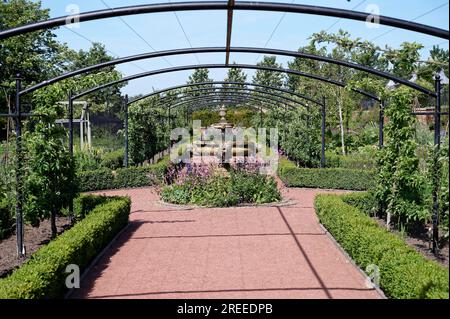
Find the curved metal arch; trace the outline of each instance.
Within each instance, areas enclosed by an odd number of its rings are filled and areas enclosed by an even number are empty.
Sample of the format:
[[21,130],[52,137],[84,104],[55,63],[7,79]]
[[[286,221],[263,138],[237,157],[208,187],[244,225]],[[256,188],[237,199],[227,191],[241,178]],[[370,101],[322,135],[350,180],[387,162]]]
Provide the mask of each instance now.
[[204,87],[200,88],[193,89],[189,91],[183,92],[178,92],[173,95],[167,95],[159,99],[158,102],[162,102],[167,99],[176,98],[178,95],[189,96],[189,93],[194,92],[201,92],[205,91],[210,92],[215,92],[225,94],[232,93],[236,91],[246,91],[250,92],[259,93],[263,96],[267,97],[268,96],[274,97],[274,100],[283,100],[304,106],[306,109],[309,106],[299,101],[297,101],[289,98],[282,95],[276,94],[275,93],[262,91],[249,88],[237,87],[230,87],[226,88],[220,87],[219,88],[215,87]]
[[[245,64],[235,64],[231,65],[221,64],[201,64],[195,65],[181,66],[155,70],[136,74],[114,81],[107,83],[85,91],[73,96],[73,99],[77,99],[81,97],[105,88],[121,83],[149,76],[172,72],[190,70],[204,68],[212,69],[223,68],[229,68],[252,69],[291,74],[313,79],[342,87],[346,87],[346,83],[322,77],[317,75],[311,74],[289,69],[279,68]],[[350,89],[353,91],[380,102],[380,98],[372,94],[359,89]]]
[[[236,93],[229,95],[227,95],[219,93],[212,93],[191,97],[187,96],[186,99],[181,99],[175,103],[194,100],[200,98],[204,97],[208,98],[211,97],[216,97],[225,100],[228,98],[239,97],[243,97],[254,100],[255,101],[268,103],[272,103],[280,105],[282,105],[293,108],[297,108],[296,106],[289,104],[286,102],[280,101],[270,97],[253,96],[255,95],[248,93],[240,93],[236,92]],[[171,103],[167,103],[169,106],[169,110],[171,107]]]
[[230,99],[226,99],[222,100],[217,98],[213,96],[201,96],[177,103],[169,107],[173,109],[187,105],[188,109],[194,105],[194,103],[200,102],[202,104],[217,104],[215,105],[229,104],[227,105],[236,104],[261,103],[260,107],[255,104],[252,105],[252,108],[259,109],[264,108],[266,109],[281,108],[286,111],[286,108],[278,105],[273,104],[269,102],[261,102],[257,100],[254,100],[250,97],[233,97]]
[[[81,13],[76,16],[76,22],[83,22],[122,16],[154,13],[184,11],[213,10],[228,10],[229,6],[227,1],[209,1],[207,2],[185,2],[158,4],[151,4],[112,8],[101,10]],[[233,10],[269,11],[327,16],[360,21],[369,21],[372,17],[372,13],[354,11],[334,8],[296,4],[277,3],[236,1],[233,6]],[[379,24],[435,36],[445,39],[449,39],[448,31],[441,29],[413,22],[385,16],[378,16],[379,20]],[[0,33],[0,40],[17,35],[39,30],[52,28],[72,23],[74,16],[63,16],[43,21],[38,22],[2,31]]]
[[[369,73],[404,85],[431,96],[437,95],[426,88],[405,79],[400,78],[391,74],[358,64],[327,57],[295,51],[284,50],[265,48],[239,47],[230,47],[229,52],[252,53],[279,55],[318,61],[342,66]],[[68,78],[107,67],[139,60],[176,55],[203,53],[218,53],[227,52],[227,48],[223,47],[201,47],[199,48],[192,48],[178,49],[145,53],[116,59],[90,66],[74,71],[65,73],[54,78],[46,80],[42,82],[25,89],[20,92],[21,95],[29,93],[41,88]]]
[[153,92],[134,99],[127,103],[130,104],[146,98],[173,90],[191,87],[194,87],[206,85],[216,84],[220,85],[221,84],[242,85],[258,87],[264,88],[281,92],[288,94],[293,95],[319,105],[322,105],[322,102],[314,99],[306,95],[288,90],[274,87],[266,85],[252,83],[250,82],[238,82],[216,81],[210,82],[204,82],[189,84],[185,84],[171,87]]

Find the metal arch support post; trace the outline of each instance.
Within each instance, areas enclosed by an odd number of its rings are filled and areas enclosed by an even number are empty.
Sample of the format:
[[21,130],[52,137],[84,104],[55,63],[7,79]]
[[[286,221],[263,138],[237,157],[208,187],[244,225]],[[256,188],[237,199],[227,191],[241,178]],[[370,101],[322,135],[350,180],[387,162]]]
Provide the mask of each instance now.
[[20,97],[21,83],[21,78],[19,73],[16,78],[15,113],[15,119],[16,125],[15,129],[16,137],[16,170],[15,174],[16,180],[16,226],[17,248],[17,253],[19,258],[25,256],[24,237],[23,212],[23,194],[22,173],[23,169],[22,154],[22,129],[21,116],[22,118],[21,109]]
[[[73,145],[73,106],[72,91],[70,90],[68,94],[68,118],[69,138],[69,153],[72,161],[74,160]],[[69,221],[71,225],[74,221],[73,216],[73,207],[74,209],[73,202],[73,198],[69,203]]]
[[326,164],[325,145],[325,141],[326,121],[326,101],[324,96],[323,101],[321,107],[321,155],[320,168],[324,168]]
[[440,173],[439,156],[440,150],[441,106],[441,101],[440,97],[441,93],[441,80],[438,74],[435,79],[436,99],[434,114],[434,148],[433,173],[433,200],[432,231],[432,249],[433,253],[437,253],[438,249],[439,233],[439,195]]
[[230,50],[232,33],[233,19],[233,8],[235,1],[236,0],[228,0],[227,19],[227,28],[226,47],[226,53],[225,64],[229,66]]
[[125,115],[124,124],[124,135],[125,139],[124,152],[124,167],[128,168],[129,164],[129,135],[128,137],[129,129],[128,122],[129,114],[128,105],[129,107],[128,99],[128,95],[125,95],[124,100],[123,98],[123,103]]
[[171,109],[169,106],[168,111],[168,144],[169,152],[170,154],[171,142],[170,136],[171,134]]
[[379,149],[382,149],[384,144],[384,110],[385,104],[384,106],[384,101],[381,101],[380,103],[379,116]]

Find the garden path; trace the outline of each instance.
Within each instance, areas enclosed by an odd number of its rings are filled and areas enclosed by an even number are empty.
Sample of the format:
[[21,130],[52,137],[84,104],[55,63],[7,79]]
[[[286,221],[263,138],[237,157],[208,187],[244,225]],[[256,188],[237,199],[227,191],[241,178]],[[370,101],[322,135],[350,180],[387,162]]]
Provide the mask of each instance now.
[[290,205],[229,208],[182,209],[160,203],[154,188],[137,189],[102,191],[97,193],[111,195],[129,195],[132,199],[132,212],[130,216],[130,224],[106,250],[81,281],[81,288],[71,294],[71,298],[288,298],[382,298],[378,291],[365,285],[366,279],[337,246],[320,225],[313,207],[313,201],[316,194],[332,191],[309,189],[283,189],[284,198],[290,200]]

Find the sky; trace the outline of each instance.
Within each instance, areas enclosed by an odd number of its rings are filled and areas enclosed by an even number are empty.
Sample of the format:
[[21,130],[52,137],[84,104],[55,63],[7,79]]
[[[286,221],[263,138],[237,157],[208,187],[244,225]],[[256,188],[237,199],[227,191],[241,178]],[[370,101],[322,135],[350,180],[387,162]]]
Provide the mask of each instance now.
[[[73,49],[89,49],[92,41],[104,44],[111,55],[119,57],[148,52],[189,47],[225,46],[227,13],[223,11],[185,11],[128,16],[85,22],[73,28],[62,27],[56,30],[58,40],[66,43]],[[380,46],[398,47],[404,41],[422,43],[425,48],[420,52],[425,60],[433,44],[448,49],[448,41],[438,38],[409,31],[383,26],[368,28],[364,22],[312,15],[271,12],[243,11],[235,11],[234,14],[231,46],[263,47],[290,50],[295,50],[307,44],[309,36],[322,30],[335,33],[340,29],[346,30],[354,37],[370,40]],[[439,0],[314,0],[272,0],[269,2],[281,2],[322,6],[369,12],[375,9],[382,15],[408,20],[449,30],[449,1]],[[224,63],[225,53],[205,53],[203,54],[174,56],[138,61],[117,66],[124,76],[167,67],[196,64]],[[164,0],[41,0],[42,8],[49,8],[51,17],[56,17],[71,14],[75,11],[83,12],[132,5],[171,2]],[[181,71],[130,81],[128,85],[122,89],[122,93],[131,95],[144,94],[160,89],[185,83],[192,71]],[[230,60],[240,64],[255,64],[263,57],[257,54],[239,53],[232,53]],[[218,81],[223,80],[226,74],[226,69],[210,70],[210,77]],[[277,57],[277,61],[287,67],[288,57]],[[247,70],[247,80],[251,81],[254,72]]]

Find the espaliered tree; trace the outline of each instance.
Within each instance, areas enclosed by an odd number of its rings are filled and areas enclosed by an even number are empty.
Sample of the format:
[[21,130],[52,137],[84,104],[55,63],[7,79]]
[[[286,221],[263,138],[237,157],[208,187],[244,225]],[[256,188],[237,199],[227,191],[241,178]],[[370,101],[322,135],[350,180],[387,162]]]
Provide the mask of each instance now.
[[376,185],[375,196],[382,210],[386,214],[388,227],[394,223],[400,228],[404,223],[429,221],[430,211],[427,205],[428,194],[426,181],[419,171],[419,159],[416,153],[417,144],[414,138],[415,132],[414,124],[416,120],[411,113],[411,108],[413,97],[411,90],[404,88],[398,88],[389,94],[388,103],[385,109],[385,114],[388,119],[385,129],[386,145],[379,153],[378,161],[379,171]]

